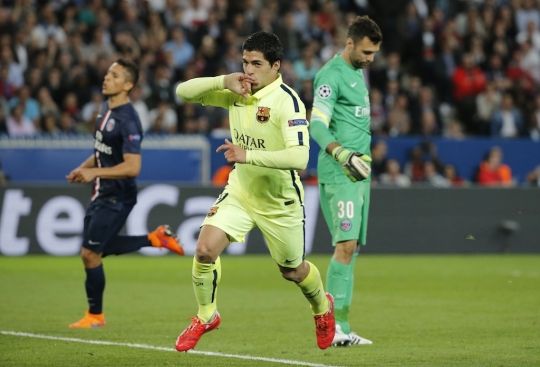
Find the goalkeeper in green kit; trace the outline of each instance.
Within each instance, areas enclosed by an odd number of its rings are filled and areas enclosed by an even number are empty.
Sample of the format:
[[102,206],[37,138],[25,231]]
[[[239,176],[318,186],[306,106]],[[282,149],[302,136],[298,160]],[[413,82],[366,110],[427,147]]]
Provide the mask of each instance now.
[[370,145],[371,141],[370,124],[370,107],[369,96],[362,70],[372,62],[375,54],[379,51],[382,40],[382,34],[376,23],[366,16],[359,16],[349,26],[344,51],[328,62],[316,75],[314,86],[314,101],[311,119],[310,134],[321,148],[318,158],[318,175],[321,207],[332,236],[334,251],[328,270],[326,287],[328,292],[332,294],[335,300],[336,333],[332,345],[337,346],[372,344],[370,340],[361,337],[350,329],[348,318],[354,285],[354,265],[359,249],[359,245],[365,245],[366,241],[370,192]]

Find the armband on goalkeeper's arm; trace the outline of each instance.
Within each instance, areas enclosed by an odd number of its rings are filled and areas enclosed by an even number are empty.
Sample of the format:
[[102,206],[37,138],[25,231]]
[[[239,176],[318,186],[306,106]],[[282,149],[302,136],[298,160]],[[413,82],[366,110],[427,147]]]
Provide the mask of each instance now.
[[363,154],[359,152],[352,152],[342,146],[338,146],[333,149],[331,154],[341,165],[346,176],[353,182],[361,181],[367,178],[371,172],[371,167],[365,162],[372,162],[371,158],[367,155]]

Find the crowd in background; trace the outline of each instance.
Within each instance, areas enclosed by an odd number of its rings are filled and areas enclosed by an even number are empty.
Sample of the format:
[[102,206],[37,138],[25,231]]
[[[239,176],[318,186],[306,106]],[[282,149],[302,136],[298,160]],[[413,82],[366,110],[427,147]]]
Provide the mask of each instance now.
[[[458,139],[468,136],[486,136],[540,140],[540,0],[273,0],[2,0],[0,11],[0,132],[12,136],[30,136],[38,134],[77,134],[91,132],[102,100],[101,85],[108,67],[119,57],[135,60],[141,69],[140,81],[130,95],[147,134],[206,134],[210,136],[228,135],[228,115],[225,110],[182,103],[174,94],[176,83],[196,77],[221,75],[242,70],[241,44],[252,32],[263,30],[277,34],[284,45],[284,58],[280,70],[285,83],[294,87],[307,107],[308,120],[313,100],[313,80],[318,70],[343,47],[348,22],[357,15],[367,14],[380,25],[384,36],[381,52],[365,74],[370,88],[371,102],[372,132],[375,137],[424,136]],[[442,176],[447,168],[433,161],[424,166]],[[403,172],[405,168],[390,163],[384,170]],[[413,172],[406,174],[414,182]]]

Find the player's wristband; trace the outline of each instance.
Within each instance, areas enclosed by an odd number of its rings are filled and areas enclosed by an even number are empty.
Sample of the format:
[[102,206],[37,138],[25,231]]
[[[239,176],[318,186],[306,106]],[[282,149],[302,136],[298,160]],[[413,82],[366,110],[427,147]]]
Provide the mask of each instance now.
[[345,148],[341,146],[337,146],[339,147],[335,147],[332,151],[332,155],[336,161],[339,161],[338,157],[341,152],[347,148]]

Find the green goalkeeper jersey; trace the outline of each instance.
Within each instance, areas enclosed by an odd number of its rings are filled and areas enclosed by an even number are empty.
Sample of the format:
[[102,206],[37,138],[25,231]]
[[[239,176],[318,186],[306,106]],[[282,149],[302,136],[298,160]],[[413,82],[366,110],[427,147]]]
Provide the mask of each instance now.
[[[314,101],[311,119],[311,123],[322,122],[340,145],[352,151],[370,155],[371,134],[370,129],[370,106],[368,90],[366,86],[362,69],[356,69],[351,66],[341,57],[337,54],[333,59],[326,63],[317,74],[314,81]],[[337,161],[322,146],[318,158],[318,179],[320,183],[337,183],[350,182]]]

